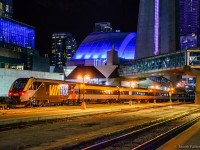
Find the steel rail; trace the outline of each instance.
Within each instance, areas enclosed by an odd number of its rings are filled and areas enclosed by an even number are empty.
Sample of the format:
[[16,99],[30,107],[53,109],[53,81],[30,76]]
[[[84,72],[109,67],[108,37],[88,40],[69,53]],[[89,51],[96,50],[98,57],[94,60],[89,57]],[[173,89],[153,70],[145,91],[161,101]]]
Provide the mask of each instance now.
[[189,120],[189,121],[182,124],[164,133],[146,142],[142,144],[137,146],[138,147],[133,148],[132,150],[148,149],[151,147],[151,149],[157,146],[159,142],[159,145],[161,141],[164,141],[170,138],[170,136],[174,136],[178,134],[176,133],[181,133],[179,132],[183,131],[194,124],[195,123],[200,119],[200,116],[199,116],[197,117],[196,117],[191,120]]
[[[138,135],[138,134],[146,131],[150,129],[152,129],[156,127],[164,124],[171,121],[176,120],[189,115],[194,113],[200,111],[200,109],[196,109],[191,111],[180,115],[166,120],[155,123],[146,127],[144,127],[140,129],[133,131],[117,136],[114,137],[108,140],[103,140],[95,144],[81,148],[81,150],[94,150],[104,148],[109,146],[121,140],[129,137],[132,136]],[[86,145],[90,145],[88,144],[83,144]]]

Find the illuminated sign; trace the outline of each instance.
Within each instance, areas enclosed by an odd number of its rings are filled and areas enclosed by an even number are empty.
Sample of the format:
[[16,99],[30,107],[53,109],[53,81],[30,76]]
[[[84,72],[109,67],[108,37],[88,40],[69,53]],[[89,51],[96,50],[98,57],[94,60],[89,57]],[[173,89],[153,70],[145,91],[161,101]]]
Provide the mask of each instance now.
[[60,96],[60,95],[64,96],[68,95],[68,85],[67,84],[63,84],[61,85],[50,85],[49,88],[49,95],[52,96]]

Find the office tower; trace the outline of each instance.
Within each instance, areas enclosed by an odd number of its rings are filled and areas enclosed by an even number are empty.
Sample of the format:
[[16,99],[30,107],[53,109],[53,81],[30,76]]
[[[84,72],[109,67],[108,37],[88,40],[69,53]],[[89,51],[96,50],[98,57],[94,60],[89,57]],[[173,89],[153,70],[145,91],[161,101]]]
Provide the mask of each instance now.
[[178,13],[176,8],[177,4],[177,0],[140,0],[139,16],[138,23],[137,33],[136,48],[136,59],[162,54],[176,51],[179,47],[179,33],[177,29],[178,23]]
[[65,66],[66,62],[70,60],[73,55],[76,51],[77,50],[77,46],[75,38],[72,37],[72,34],[68,33],[53,33],[52,38],[52,57],[51,64],[52,66],[56,66],[60,67]]
[[3,43],[10,44],[26,48],[30,49],[34,49],[35,47],[35,29],[32,27],[16,21],[15,20],[2,17],[0,17],[0,44],[1,42]]
[[35,46],[35,31],[34,27],[25,24],[14,20],[12,19],[13,11],[12,0],[0,0],[0,61],[0,68],[8,68],[25,70],[29,70],[33,69],[34,64],[33,63],[33,58],[36,53]]
[[49,59],[44,58],[40,57],[39,53],[40,52],[35,49],[35,28],[29,25],[16,21],[12,18],[13,14],[13,1],[11,0],[0,0],[0,68],[7,68],[23,70],[45,71],[49,71],[49,66],[50,62]]
[[111,23],[109,22],[98,22],[100,23],[95,23],[94,32],[111,32],[112,30]]
[[180,25],[180,40],[181,50],[185,50],[192,47],[199,47],[199,13],[200,1],[198,0],[179,0]]
[[0,16],[7,17],[8,18],[12,18],[13,14],[13,4],[12,0],[0,0]]

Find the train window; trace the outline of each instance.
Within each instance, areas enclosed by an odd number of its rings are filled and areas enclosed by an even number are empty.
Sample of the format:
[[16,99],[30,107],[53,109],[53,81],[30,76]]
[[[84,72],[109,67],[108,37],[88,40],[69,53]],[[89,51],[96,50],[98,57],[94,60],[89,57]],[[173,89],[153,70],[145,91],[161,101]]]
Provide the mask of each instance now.
[[113,94],[117,95],[118,93],[118,91],[106,90],[99,90],[87,89],[87,94],[95,94],[108,95],[113,95]]
[[129,95],[129,91],[124,91],[124,95]]
[[37,88],[43,83],[41,82],[34,82],[29,86],[29,90],[37,90]]
[[113,91],[114,96],[115,95],[118,95],[118,91]]
[[34,83],[30,84],[29,89],[30,90],[34,90],[34,85],[32,84]]
[[95,92],[95,90],[89,89],[85,89],[85,92],[84,93],[90,94],[94,94]]
[[22,79],[19,79],[15,81],[13,86],[13,90],[23,90],[28,81],[28,79],[24,79],[26,78]]
[[141,95],[141,93],[140,92],[136,92],[136,95]]
[[132,95],[137,95],[137,93],[136,92],[132,92]]

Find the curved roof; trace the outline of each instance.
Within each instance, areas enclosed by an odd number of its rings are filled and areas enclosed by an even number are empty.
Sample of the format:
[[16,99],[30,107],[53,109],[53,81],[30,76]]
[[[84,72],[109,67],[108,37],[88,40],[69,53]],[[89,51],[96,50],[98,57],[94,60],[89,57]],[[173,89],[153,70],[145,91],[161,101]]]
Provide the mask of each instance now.
[[112,48],[113,43],[117,52],[118,50],[118,56],[119,58],[130,59],[134,59],[135,57],[135,47],[136,37],[136,33],[132,32],[127,33],[119,32],[93,32],[85,38],[79,47],[73,58],[74,59],[103,59],[107,58],[107,51],[110,51]]

